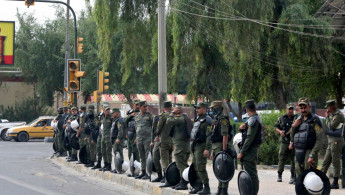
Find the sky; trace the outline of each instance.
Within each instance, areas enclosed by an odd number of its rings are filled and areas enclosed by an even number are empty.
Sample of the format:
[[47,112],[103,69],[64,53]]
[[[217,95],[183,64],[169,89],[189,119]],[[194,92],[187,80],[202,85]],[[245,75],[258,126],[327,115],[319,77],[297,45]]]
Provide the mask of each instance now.
[[[35,5],[28,8],[25,6],[25,2],[17,1],[12,1],[0,0],[0,21],[13,21],[17,22],[16,14],[18,9],[20,13],[33,13],[35,18],[37,18],[37,22],[42,23],[44,23],[45,20],[50,19],[54,19],[55,17],[55,8],[52,6],[57,4],[49,3],[43,3],[35,2]],[[70,4],[76,13],[77,18],[79,17],[81,10],[86,10],[85,1],[86,0],[70,0]],[[91,5],[93,5],[94,0],[91,0]],[[61,0],[59,1],[67,2],[67,0]],[[66,6],[59,4],[65,8]]]

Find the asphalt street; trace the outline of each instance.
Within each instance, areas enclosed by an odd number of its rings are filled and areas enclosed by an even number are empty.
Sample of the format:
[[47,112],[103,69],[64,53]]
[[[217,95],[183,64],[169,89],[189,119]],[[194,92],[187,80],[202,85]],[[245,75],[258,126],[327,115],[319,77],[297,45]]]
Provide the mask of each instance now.
[[[125,195],[133,194],[133,190],[127,187],[84,175],[73,170],[53,163],[50,158],[53,152],[51,145],[51,143],[45,143],[41,140],[25,142],[24,143],[0,141],[0,194],[13,195],[30,195],[47,194],[51,195],[68,194],[100,194],[104,195],[111,194],[121,194]],[[144,195],[144,193],[136,192],[136,195]]]

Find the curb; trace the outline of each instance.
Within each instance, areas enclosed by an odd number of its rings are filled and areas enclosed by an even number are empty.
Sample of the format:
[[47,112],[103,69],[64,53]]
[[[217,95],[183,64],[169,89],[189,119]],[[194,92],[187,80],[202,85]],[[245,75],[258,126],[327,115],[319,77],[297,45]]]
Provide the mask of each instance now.
[[84,166],[83,164],[77,164],[73,162],[67,162],[65,158],[58,158],[54,156],[50,159],[60,165],[71,168],[78,172],[86,175],[92,177],[96,177],[100,179],[116,183],[117,184],[126,186],[138,191],[148,194],[157,195],[185,195],[189,194],[187,190],[179,191],[169,188],[161,188],[158,186],[163,184],[161,183],[152,183],[147,180],[141,180],[135,179],[124,174],[116,174],[108,172],[104,172],[97,170],[93,170]]

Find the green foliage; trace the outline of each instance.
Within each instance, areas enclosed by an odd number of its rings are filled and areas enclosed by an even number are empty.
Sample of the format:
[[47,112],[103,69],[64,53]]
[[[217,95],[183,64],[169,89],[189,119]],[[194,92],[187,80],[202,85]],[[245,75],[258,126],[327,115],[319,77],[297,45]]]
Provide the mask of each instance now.
[[279,117],[280,116],[284,114],[282,111],[281,113],[277,113],[265,114],[260,115],[264,125],[264,132],[265,140],[260,147],[258,158],[260,164],[269,165],[274,165],[278,164],[278,155],[280,142],[279,141],[279,135],[276,133],[274,125]]
[[0,113],[1,111],[3,118],[8,119],[10,122],[15,121],[24,121],[28,123],[33,120],[39,117],[40,116],[50,116],[52,115],[52,111],[50,110],[45,106],[39,103],[38,99],[28,98],[21,102],[16,102],[14,106],[9,106],[6,108],[1,107]]

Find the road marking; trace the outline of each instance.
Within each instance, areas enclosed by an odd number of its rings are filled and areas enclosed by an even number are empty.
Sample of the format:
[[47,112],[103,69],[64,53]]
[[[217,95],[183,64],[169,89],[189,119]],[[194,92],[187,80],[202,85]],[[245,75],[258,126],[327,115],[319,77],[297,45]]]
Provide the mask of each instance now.
[[44,194],[55,195],[60,195],[60,194],[54,191],[51,191],[37,186],[28,184],[16,179],[11,178],[1,175],[0,174],[0,178],[16,185],[18,185],[22,187],[27,188],[34,191]]

